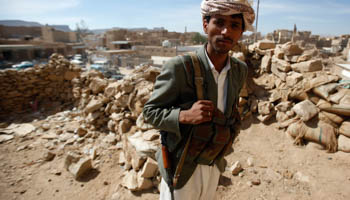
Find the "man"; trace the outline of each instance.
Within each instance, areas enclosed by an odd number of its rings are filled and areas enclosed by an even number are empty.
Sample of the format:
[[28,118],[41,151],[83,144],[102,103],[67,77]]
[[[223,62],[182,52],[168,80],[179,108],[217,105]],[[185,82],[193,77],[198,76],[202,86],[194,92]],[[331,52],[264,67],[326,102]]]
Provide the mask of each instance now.
[[[162,144],[167,147],[167,151],[158,151],[156,155],[162,178],[160,189],[160,199],[193,200],[206,199],[210,200],[214,199],[221,172],[225,170],[225,162],[223,158],[228,148],[232,143],[235,136],[234,128],[238,120],[236,108],[240,91],[244,83],[247,73],[247,68],[246,64],[236,59],[229,57],[228,53],[238,41],[245,30],[252,30],[252,24],[255,18],[254,11],[246,0],[202,0],[201,11],[203,18],[203,28],[208,37],[208,42],[200,49],[196,53],[204,80],[202,86],[195,85],[192,81],[193,75],[188,68],[190,56],[179,56],[172,59],[163,66],[161,74],[157,78],[152,96],[144,107],[143,114],[146,121],[162,131]],[[196,94],[198,87],[202,87],[205,99],[200,99]],[[166,167],[169,160],[172,167]],[[184,157],[184,163],[180,162]],[[182,169],[178,170],[180,165]]]

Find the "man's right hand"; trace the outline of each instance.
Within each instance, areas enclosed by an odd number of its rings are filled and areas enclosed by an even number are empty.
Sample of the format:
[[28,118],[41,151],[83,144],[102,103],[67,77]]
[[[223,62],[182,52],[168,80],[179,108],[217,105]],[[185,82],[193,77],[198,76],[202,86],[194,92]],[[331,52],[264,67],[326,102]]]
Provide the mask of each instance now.
[[199,124],[205,122],[211,121],[212,119],[214,108],[213,102],[208,100],[200,100],[196,102],[195,102],[189,110],[181,110],[179,116],[179,122],[183,124]]

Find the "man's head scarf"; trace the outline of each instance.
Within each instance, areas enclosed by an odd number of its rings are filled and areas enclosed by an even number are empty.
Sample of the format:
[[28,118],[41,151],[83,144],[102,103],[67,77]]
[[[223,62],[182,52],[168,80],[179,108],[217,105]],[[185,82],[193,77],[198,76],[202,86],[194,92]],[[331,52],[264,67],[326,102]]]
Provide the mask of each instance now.
[[245,25],[245,30],[254,31],[254,30],[253,26],[252,26],[255,19],[255,14],[253,9],[249,3],[245,0],[203,0],[201,4],[201,14],[204,16],[210,16],[218,14],[221,15],[227,15],[242,14],[244,19]]

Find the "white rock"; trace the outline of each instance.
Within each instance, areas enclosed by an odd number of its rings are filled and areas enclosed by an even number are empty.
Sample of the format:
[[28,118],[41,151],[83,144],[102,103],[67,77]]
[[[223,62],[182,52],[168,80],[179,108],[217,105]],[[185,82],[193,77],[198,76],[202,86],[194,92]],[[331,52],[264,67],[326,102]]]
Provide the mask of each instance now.
[[91,99],[91,100],[85,108],[85,113],[91,113],[99,109],[103,106],[103,101],[100,99]]
[[126,161],[125,156],[123,151],[121,151],[119,155],[119,157],[118,164],[123,165],[127,162]]
[[8,141],[13,139],[15,137],[12,135],[0,135],[0,143]]
[[137,173],[133,170],[130,171],[125,173],[125,176],[123,177],[121,185],[132,191],[136,191],[138,188],[138,178]]
[[50,124],[48,123],[43,123],[45,124],[41,124],[43,125],[41,126],[44,131],[46,131],[50,129]]
[[159,143],[154,142],[150,141],[147,141],[142,138],[142,133],[140,130],[133,135],[128,137],[128,141],[133,145],[137,152],[143,155],[152,154],[153,154],[157,151]]
[[254,166],[254,159],[251,157],[250,156],[247,160],[247,165],[250,167]]
[[141,177],[147,178],[151,178],[155,176],[158,171],[158,166],[156,161],[149,157],[148,157],[140,173]]
[[147,141],[151,141],[159,138],[160,136],[160,134],[158,130],[156,129],[153,129],[149,130],[143,133],[143,139],[145,139]]
[[141,113],[137,119],[136,124],[136,126],[142,130],[147,130],[155,128],[150,124],[146,123],[144,120],[143,114]]
[[295,173],[293,177],[297,180],[301,182],[310,182],[310,180],[308,176],[304,175],[300,172],[296,172],[298,173]]
[[68,154],[65,160],[65,168],[71,173],[72,173],[76,180],[78,179],[87,172],[92,169],[92,166],[91,159],[86,157],[87,158],[82,158],[76,155],[70,154]]
[[139,174],[138,177],[138,186],[137,190],[142,191],[140,190],[145,190],[149,189],[153,187],[153,183],[151,179],[146,178],[142,177]]
[[32,125],[28,123],[24,123],[26,124],[21,124],[17,127],[11,130],[15,133],[16,136],[23,137],[27,136],[29,133],[33,132],[36,128]]

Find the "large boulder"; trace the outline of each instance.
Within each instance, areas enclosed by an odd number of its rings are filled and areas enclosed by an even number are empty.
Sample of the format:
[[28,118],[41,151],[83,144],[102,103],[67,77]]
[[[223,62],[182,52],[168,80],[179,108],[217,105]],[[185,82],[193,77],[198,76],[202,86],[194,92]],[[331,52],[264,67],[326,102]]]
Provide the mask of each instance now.
[[287,43],[282,46],[282,47],[284,54],[284,55],[289,56],[301,55],[303,53],[303,49],[300,48],[297,44],[290,42]]
[[89,87],[95,95],[96,94],[97,94],[103,91],[104,91],[104,90],[107,86],[108,85],[108,81],[107,80],[96,77],[97,78],[93,78],[89,86]]
[[323,65],[321,60],[311,60],[309,61],[297,63],[291,65],[292,70],[298,72],[303,73],[308,72],[321,71],[323,69]]
[[275,44],[273,41],[265,40],[261,41],[259,41],[257,45],[257,48],[261,50],[274,49],[276,45]]

